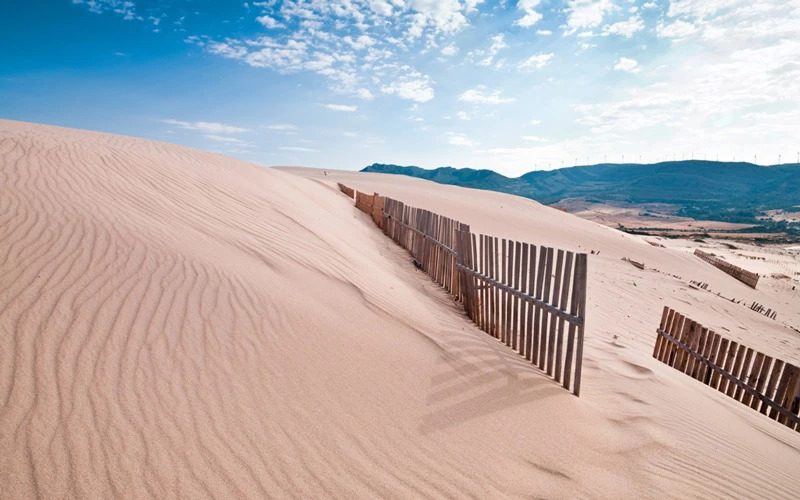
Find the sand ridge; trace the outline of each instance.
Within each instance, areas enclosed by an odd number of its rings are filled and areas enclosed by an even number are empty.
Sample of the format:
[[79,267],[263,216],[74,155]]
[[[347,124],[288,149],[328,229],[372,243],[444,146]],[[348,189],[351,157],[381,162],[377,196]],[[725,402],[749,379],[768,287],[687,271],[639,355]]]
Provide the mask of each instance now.
[[[649,358],[658,318],[657,297],[702,310],[728,328],[743,324],[758,332],[752,346],[791,357],[797,345],[790,332],[660,275],[643,274],[618,260],[620,254],[642,248],[648,260],[737,293],[734,285],[678,249],[666,256],[638,239],[517,198],[375,175],[267,169],[228,157],[158,142],[20,122],[0,121],[0,491],[12,498],[343,497],[453,497],[788,496],[798,490],[799,436]],[[590,261],[590,311],[582,398],[577,399],[473,326],[441,290],[410,265],[408,257],[335,189],[337,179],[357,188],[375,190],[448,215],[461,213],[474,230],[577,249],[600,249],[599,261]],[[525,202],[526,216],[516,219],[507,208]]]

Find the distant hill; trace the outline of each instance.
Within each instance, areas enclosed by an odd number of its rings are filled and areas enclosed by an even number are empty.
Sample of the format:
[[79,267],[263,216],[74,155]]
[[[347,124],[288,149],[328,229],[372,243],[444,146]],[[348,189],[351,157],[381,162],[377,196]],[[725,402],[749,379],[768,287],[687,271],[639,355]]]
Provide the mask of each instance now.
[[779,209],[788,210],[800,204],[800,165],[792,164],[761,166],[744,162],[723,162],[689,160],[651,164],[603,164],[565,168],[547,171],[531,171],[517,178],[510,178],[490,170],[460,169],[445,167],[428,170],[417,167],[380,164],[370,165],[361,171],[407,175],[446,184],[505,192],[534,199],[546,204],[551,204],[567,198],[584,198],[596,201],[623,201],[633,203],[668,203],[682,206],[679,214],[693,218],[733,222],[754,223],[757,215],[766,210]]

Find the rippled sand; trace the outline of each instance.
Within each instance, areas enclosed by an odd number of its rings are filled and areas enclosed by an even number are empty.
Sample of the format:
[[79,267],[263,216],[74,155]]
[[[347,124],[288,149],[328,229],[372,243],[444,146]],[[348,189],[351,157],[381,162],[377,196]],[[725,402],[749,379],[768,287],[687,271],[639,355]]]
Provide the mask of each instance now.
[[[267,169],[212,153],[140,139],[0,120],[0,498],[80,498],[447,497],[790,497],[800,490],[800,435],[650,358],[656,326],[664,302],[758,348],[798,361],[798,335],[743,308],[684,286],[687,279],[703,280],[728,293],[751,294],[765,304],[784,293],[776,287],[753,292],[682,251],[653,248],[639,239],[518,198],[378,175]],[[582,396],[575,398],[469,322],[460,309],[335,189],[337,179],[471,222],[474,230],[581,250],[602,250],[590,261],[589,319]],[[684,281],[630,267],[618,258],[635,253],[644,261],[683,275]],[[800,314],[787,305],[787,318]]]

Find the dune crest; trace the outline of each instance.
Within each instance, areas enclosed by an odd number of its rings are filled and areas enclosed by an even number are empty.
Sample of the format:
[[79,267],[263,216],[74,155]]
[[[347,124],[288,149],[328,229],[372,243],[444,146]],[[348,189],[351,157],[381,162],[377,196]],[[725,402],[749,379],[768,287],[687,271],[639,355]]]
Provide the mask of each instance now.
[[[789,497],[800,488],[800,435],[700,386],[650,357],[663,298],[675,304],[692,299],[716,327],[748,326],[753,347],[788,357],[797,353],[791,332],[662,275],[645,274],[618,260],[636,249],[646,261],[766,304],[779,295],[779,289],[744,290],[686,252],[650,247],[644,241],[518,198],[372,174],[266,169],[219,155],[153,141],[62,128],[0,120],[0,491],[9,498],[199,497],[407,497],[656,496],[712,496]],[[472,325],[457,306],[336,190],[336,180],[366,191],[374,190],[469,222],[475,230],[554,245],[602,250],[595,265],[590,261],[589,314],[582,398],[575,398]],[[787,307],[789,319],[800,313]]]

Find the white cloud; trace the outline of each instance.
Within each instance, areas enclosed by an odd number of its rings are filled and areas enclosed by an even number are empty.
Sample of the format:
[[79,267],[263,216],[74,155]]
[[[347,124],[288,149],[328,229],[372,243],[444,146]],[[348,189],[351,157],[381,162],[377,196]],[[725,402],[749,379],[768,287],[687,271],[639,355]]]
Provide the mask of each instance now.
[[376,42],[370,36],[366,35],[361,35],[355,39],[350,36],[345,36],[342,40],[346,43],[352,47],[357,50],[363,50],[371,46],[375,45]]
[[528,136],[523,136],[522,139],[527,142],[541,142],[539,143],[549,142],[549,139],[544,138],[536,136],[526,135]]
[[465,17],[462,13],[462,6],[459,0],[408,0],[407,4],[409,9],[415,12],[411,17],[411,21],[410,26],[407,31],[407,35],[411,38],[416,38],[420,36],[425,27],[430,26],[436,32],[451,34],[463,28],[467,25],[467,21]]
[[635,73],[639,72],[641,68],[639,66],[636,60],[624,57],[621,57],[614,66],[614,70],[622,71],[631,73]]
[[357,106],[353,105],[330,104],[326,104],[325,107],[329,109],[334,111],[345,112],[353,112],[357,111]]
[[553,52],[546,54],[540,54],[532,56],[518,65],[519,69],[530,68],[541,69],[551,61],[554,56]]
[[281,150],[296,152],[317,152],[317,150],[311,148],[292,146],[283,146],[278,148]]
[[697,30],[696,26],[694,24],[680,20],[677,20],[669,24],[665,24],[664,22],[660,22],[657,27],[657,35],[660,37],[672,38],[677,41],[684,39],[694,34]]
[[472,120],[471,119],[471,118],[468,113],[467,113],[463,111],[459,111],[456,115],[459,119],[466,121]]
[[292,124],[275,124],[273,125],[269,125],[267,128],[274,131],[291,132],[299,130],[297,126]]
[[367,100],[372,100],[374,96],[373,95],[368,89],[364,88],[360,88],[356,90],[356,96],[362,99]]
[[233,137],[221,136],[213,134],[205,134],[204,137],[213,141],[226,143],[231,144],[242,145],[247,144],[247,142],[237,138]]
[[393,10],[393,6],[388,2],[384,0],[368,0],[367,3],[371,10],[377,14],[381,16],[388,16],[392,14]]
[[618,22],[610,25],[606,25],[603,29],[603,33],[604,35],[614,34],[630,38],[637,32],[642,30],[645,26],[643,21],[638,15],[634,15],[627,20]]
[[481,58],[477,61],[477,65],[482,66],[491,66],[494,62],[494,56],[502,49],[507,47],[504,34],[500,33],[501,34],[496,34],[491,37],[492,43],[488,49],[484,50],[476,50],[472,51],[468,54],[470,58]]
[[434,98],[434,91],[430,84],[430,78],[420,73],[414,72],[399,78],[387,85],[381,86],[381,92],[388,94],[395,94],[402,99],[406,99],[424,103]]
[[544,36],[548,36],[553,34],[554,33],[550,30],[538,30],[537,29],[536,34]]
[[160,120],[163,123],[174,125],[189,130],[197,130],[203,132],[215,134],[226,133],[241,133],[249,131],[247,128],[237,127],[214,122],[206,122],[200,121],[194,122],[190,122],[171,119]]
[[579,29],[592,28],[598,26],[603,22],[605,15],[616,8],[612,0],[568,0],[567,17],[567,29],[565,33],[569,34],[573,33]]
[[286,26],[273,18],[267,15],[262,16],[258,17],[257,16],[256,21],[264,26],[265,28],[272,29],[284,28]]
[[447,132],[448,140],[448,144],[459,146],[474,147],[475,143],[467,138],[465,135],[452,132]]
[[516,21],[515,24],[526,28],[534,25],[543,18],[542,14],[535,10],[541,0],[518,0],[516,7],[524,12],[524,16]]
[[248,54],[247,49],[241,46],[232,45],[227,43],[210,41],[206,45],[206,51],[212,54],[220,55],[225,58],[234,59],[239,59],[244,57]]
[[494,104],[515,102],[515,98],[505,98],[501,97],[501,90],[490,91],[485,85],[480,85],[474,89],[471,89],[464,92],[458,97],[460,101],[468,102],[478,104]]
[[85,5],[90,12],[100,14],[107,11],[121,15],[124,20],[137,20],[141,21],[145,18],[137,14],[135,10],[136,6],[133,1],[125,0],[72,0],[72,4]]
[[541,120],[536,119],[532,119],[529,123],[532,125],[537,125],[541,124]]
[[447,57],[452,56],[458,53],[459,49],[457,46],[451,43],[443,48],[442,47],[441,53],[442,55]]

